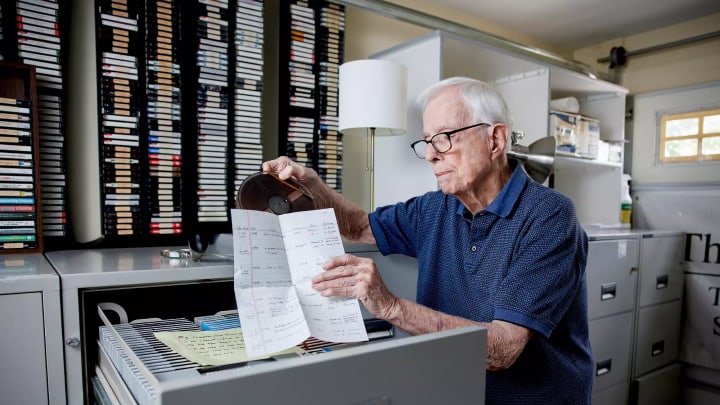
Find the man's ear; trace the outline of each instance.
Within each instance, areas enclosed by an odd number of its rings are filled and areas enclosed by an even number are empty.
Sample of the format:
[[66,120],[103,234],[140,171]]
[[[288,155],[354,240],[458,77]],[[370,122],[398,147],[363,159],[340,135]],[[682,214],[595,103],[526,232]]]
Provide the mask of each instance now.
[[505,154],[508,140],[509,128],[504,124],[496,124],[491,127],[491,136],[492,146],[491,150],[492,158],[495,159]]

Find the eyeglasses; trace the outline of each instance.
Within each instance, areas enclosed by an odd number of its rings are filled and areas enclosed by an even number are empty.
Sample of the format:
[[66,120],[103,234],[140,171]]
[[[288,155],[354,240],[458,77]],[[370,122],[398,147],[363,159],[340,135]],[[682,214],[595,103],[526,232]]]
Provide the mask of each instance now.
[[418,158],[425,159],[425,152],[427,148],[427,144],[431,144],[438,153],[444,153],[448,151],[452,148],[451,136],[468,129],[480,126],[490,126],[491,124],[482,122],[451,131],[441,132],[434,135],[428,140],[423,139],[413,142],[410,146]]

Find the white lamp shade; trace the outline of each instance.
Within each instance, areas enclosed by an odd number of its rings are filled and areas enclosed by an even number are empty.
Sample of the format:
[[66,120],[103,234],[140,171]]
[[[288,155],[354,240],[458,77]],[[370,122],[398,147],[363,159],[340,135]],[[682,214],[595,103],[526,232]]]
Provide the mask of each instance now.
[[407,92],[407,68],[403,65],[391,61],[369,59],[353,61],[341,65],[339,69],[339,106],[338,129],[345,134],[366,134],[368,128],[376,128],[375,135],[397,135],[405,133],[407,125],[407,112],[406,108]]

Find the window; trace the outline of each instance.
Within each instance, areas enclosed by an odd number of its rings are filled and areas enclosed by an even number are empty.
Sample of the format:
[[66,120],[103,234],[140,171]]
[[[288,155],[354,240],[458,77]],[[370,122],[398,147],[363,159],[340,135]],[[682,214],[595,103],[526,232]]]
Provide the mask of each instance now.
[[679,162],[720,161],[720,109],[696,111],[679,114],[669,114],[661,116],[661,131],[659,155],[659,159],[661,163]]

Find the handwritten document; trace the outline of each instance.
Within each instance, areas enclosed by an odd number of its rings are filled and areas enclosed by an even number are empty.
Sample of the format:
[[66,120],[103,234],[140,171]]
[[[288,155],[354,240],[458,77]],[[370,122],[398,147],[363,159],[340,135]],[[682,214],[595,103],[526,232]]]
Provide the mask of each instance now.
[[234,284],[240,322],[242,326],[247,354],[254,358],[283,350],[300,343],[311,336],[321,340],[333,342],[355,342],[368,340],[358,300],[351,299],[323,297],[311,287],[311,278],[322,271],[322,264],[330,258],[344,254],[344,249],[333,209],[305,211],[280,215],[260,211],[235,209],[231,211],[232,217],[234,256]]
[[[211,366],[244,362],[250,360],[245,349],[243,334],[239,327],[218,331],[193,331],[171,332],[154,332],[156,338],[171,349],[189,360],[204,366]],[[296,353],[302,353],[303,350],[295,346],[281,353],[273,354]]]

